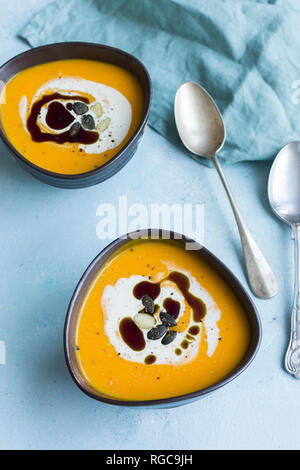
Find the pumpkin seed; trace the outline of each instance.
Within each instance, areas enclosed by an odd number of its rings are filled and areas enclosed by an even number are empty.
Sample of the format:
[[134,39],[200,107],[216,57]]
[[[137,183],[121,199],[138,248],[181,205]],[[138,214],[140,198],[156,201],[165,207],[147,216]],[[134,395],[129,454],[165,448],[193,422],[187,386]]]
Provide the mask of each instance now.
[[169,314],[166,312],[160,312],[159,316],[160,316],[161,321],[165,326],[170,327],[177,326],[177,324],[173,316]]
[[88,110],[89,109],[85,102],[75,102],[72,107],[73,107],[74,112],[78,115],[82,115],[86,113]]
[[146,313],[137,313],[133,318],[133,320],[137,327],[141,329],[149,329],[149,330],[155,325],[156,321],[154,317],[153,316]]
[[103,109],[101,104],[98,102],[96,103],[90,107],[90,110],[95,114],[97,118],[99,118],[101,117],[103,113]]
[[95,122],[94,118],[90,115],[84,115],[82,118],[82,124],[85,129],[91,130],[95,129]]
[[97,125],[97,131],[99,132],[103,132],[107,129],[109,125],[111,120],[109,119],[111,118],[106,118]]
[[153,314],[155,310],[155,305],[153,300],[149,295],[145,294],[142,298],[142,304],[144,305],[145,309],[144,309],[146,313],[151,314]]
[[151,329],[147,334],[147,338],[151,340],[157,340],[161,338],[165,335],[167,331],[167,327],[164,325],[157,325],[157,326]]
[[68,134],[69,133],[70,139],[76,139],[78,136],[81,129],[81,127],[80,123],[76,122],[70,127]]
[[168,331],[164,337],[163,338],[161,342],[163,345],[167,345],[174,341],[177,335],[177,331]]

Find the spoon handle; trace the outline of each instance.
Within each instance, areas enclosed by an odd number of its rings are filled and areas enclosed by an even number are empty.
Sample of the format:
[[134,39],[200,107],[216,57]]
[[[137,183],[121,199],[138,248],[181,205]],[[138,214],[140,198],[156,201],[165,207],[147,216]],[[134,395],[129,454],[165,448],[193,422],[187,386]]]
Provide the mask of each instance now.
[[238,209],[220,164],[216,155],[214,155],[212,159],[217,170],[229,199],[236,220],[240,235],[245,258],[246,268],[250,286],[253,292],[257,297],[264,298],[270,298],[277,294],[278,290],[278,287],[276,279],[269,265],[257,245],[254,239],[246,225]]
[[290,340],[285,359],[285,366],[287,371],[294,376],[299,379],[300,377],[300,225],[293,225],[294,248],[295,266],[295,283],[294,298],[291,322],[291,335]]

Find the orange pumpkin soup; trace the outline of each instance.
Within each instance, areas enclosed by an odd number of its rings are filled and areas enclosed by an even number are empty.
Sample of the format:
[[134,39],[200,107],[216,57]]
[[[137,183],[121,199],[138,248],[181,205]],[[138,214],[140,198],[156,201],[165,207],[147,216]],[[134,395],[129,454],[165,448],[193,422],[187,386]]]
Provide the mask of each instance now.
[[110,397],[121,400],[149,400],[172,397],[196,391],[215,384],[233,370],[245,355],[249,344],[250,330],[247,318],[238,300],[225,282],[201,257],[172,241],[139,240],[129,242],[106,262],[94,280],[83,302],[77,322],[75,339],[77,360],[83,375],[93,388]]
[[56,61],[32,67],[21,72],[11,79],[5,87],[5,99],[1,107],[1,120],[4,131],[12,145],[28,160],[39,167],[60,174],[81,174],[95,169],[107,162],[116,155],[132,136],[141,122],[144,104],[143,94],[140,84],[134,76],[123,68],[107,63],[90,60],[73,59]]

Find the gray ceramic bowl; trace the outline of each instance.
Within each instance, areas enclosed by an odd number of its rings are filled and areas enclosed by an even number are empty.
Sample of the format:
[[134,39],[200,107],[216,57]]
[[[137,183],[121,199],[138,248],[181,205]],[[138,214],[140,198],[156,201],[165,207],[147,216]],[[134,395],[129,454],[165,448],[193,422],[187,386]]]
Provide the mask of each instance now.
[[130,160],[137,149],[142,137],[149,116],[152,92],[150,77],[144,65],[135,57],[121,50],[107,46],[97,44],[77,42],[52,44],[32,49],[21,54],[13,58],[0,67],[0,81],[6,83],[15,75],[25,69],[40,64],[63,59],[87,59],[108,62],[123,67],[133,74],[141,84],[144,95],[145,102],[143,115],[139,126],[135,133],[123,148],[109,161],[100,167],[92,171],[76,175],[65,175],[49,171],[39,167],[32,163],[18,152],[7,138],[2,127],[0,121],[0,135],[8,148],[19,164],[29,173],[45,183],[58,187],[67,188],[79,188],[91,186],[99,183],[109,178],[119,171]]
[[[66,318],[64,333],[64,345],[66,362],[73,379],[80,389],[89,396],[99,401],[115,405],[162,408],[173,407],[183,405],[194,401],[217,390],[240,375],[249,365],[254,358],[258,350],[261,339],[261,325],[259,317],[255,307],[248,294],[238,280],[232,273],[222,262],[206,249],[197,244],[195,246],[194,254],[209,263],[212,267],[223,279],[229,286],[241,304],[247,316],[250,326],[251,335],[249,347],[241,362],[224,378],[212,386],[182,396],[148,401],[126,401],[116,400],[109,397],[96,390],[90,385],[82,374],[77,364],[75,348],[75,330],[78,317],[83,300],[89,289],[92,282],[102,266],[113,253],[138,235],[151,238],[151,234],[155,239],[162,238],[162,231],[154,229],[130,233],[125,240],[123,237],[116,240],[106,247],[91,263],[83,275],[77,286],[70,302]],[[178,235],[173,232],[167,232],[172,240],[181,245],[185,245],[186,242],[195,242],[187,237]],[[166,236],[166,231],[164,231],[164,239]]]

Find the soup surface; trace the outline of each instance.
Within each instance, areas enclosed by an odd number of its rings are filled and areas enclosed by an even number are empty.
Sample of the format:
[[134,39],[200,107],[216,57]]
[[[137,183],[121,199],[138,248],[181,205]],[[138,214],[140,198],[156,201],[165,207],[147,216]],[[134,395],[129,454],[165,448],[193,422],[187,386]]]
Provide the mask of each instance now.
[[84,376],[93,388],[113,398],[123,400],[147,400],[172,397],[196,391],[216,383],[236,367],[247,351],[250,333],[248,321],[240,304],[228,286],[221,278],[201,257],[172,241],[139,240],[129,242],[109,259],[99,272],[91,286],[82,305],[77,324],[75,338],[77,361]]
[[133,135],[141,121],[144,107],[144,101],[141,86],[135,77],[125,69],[108,63],[89,60],[74,59],[51,62],[26,69],[18,74],[9,81],[4,90],[1,108],[1,122],[5,133],[12,144],[25,158],[41,168],[60,174],[79,174],[94,170],[108,161],[120,150]]

